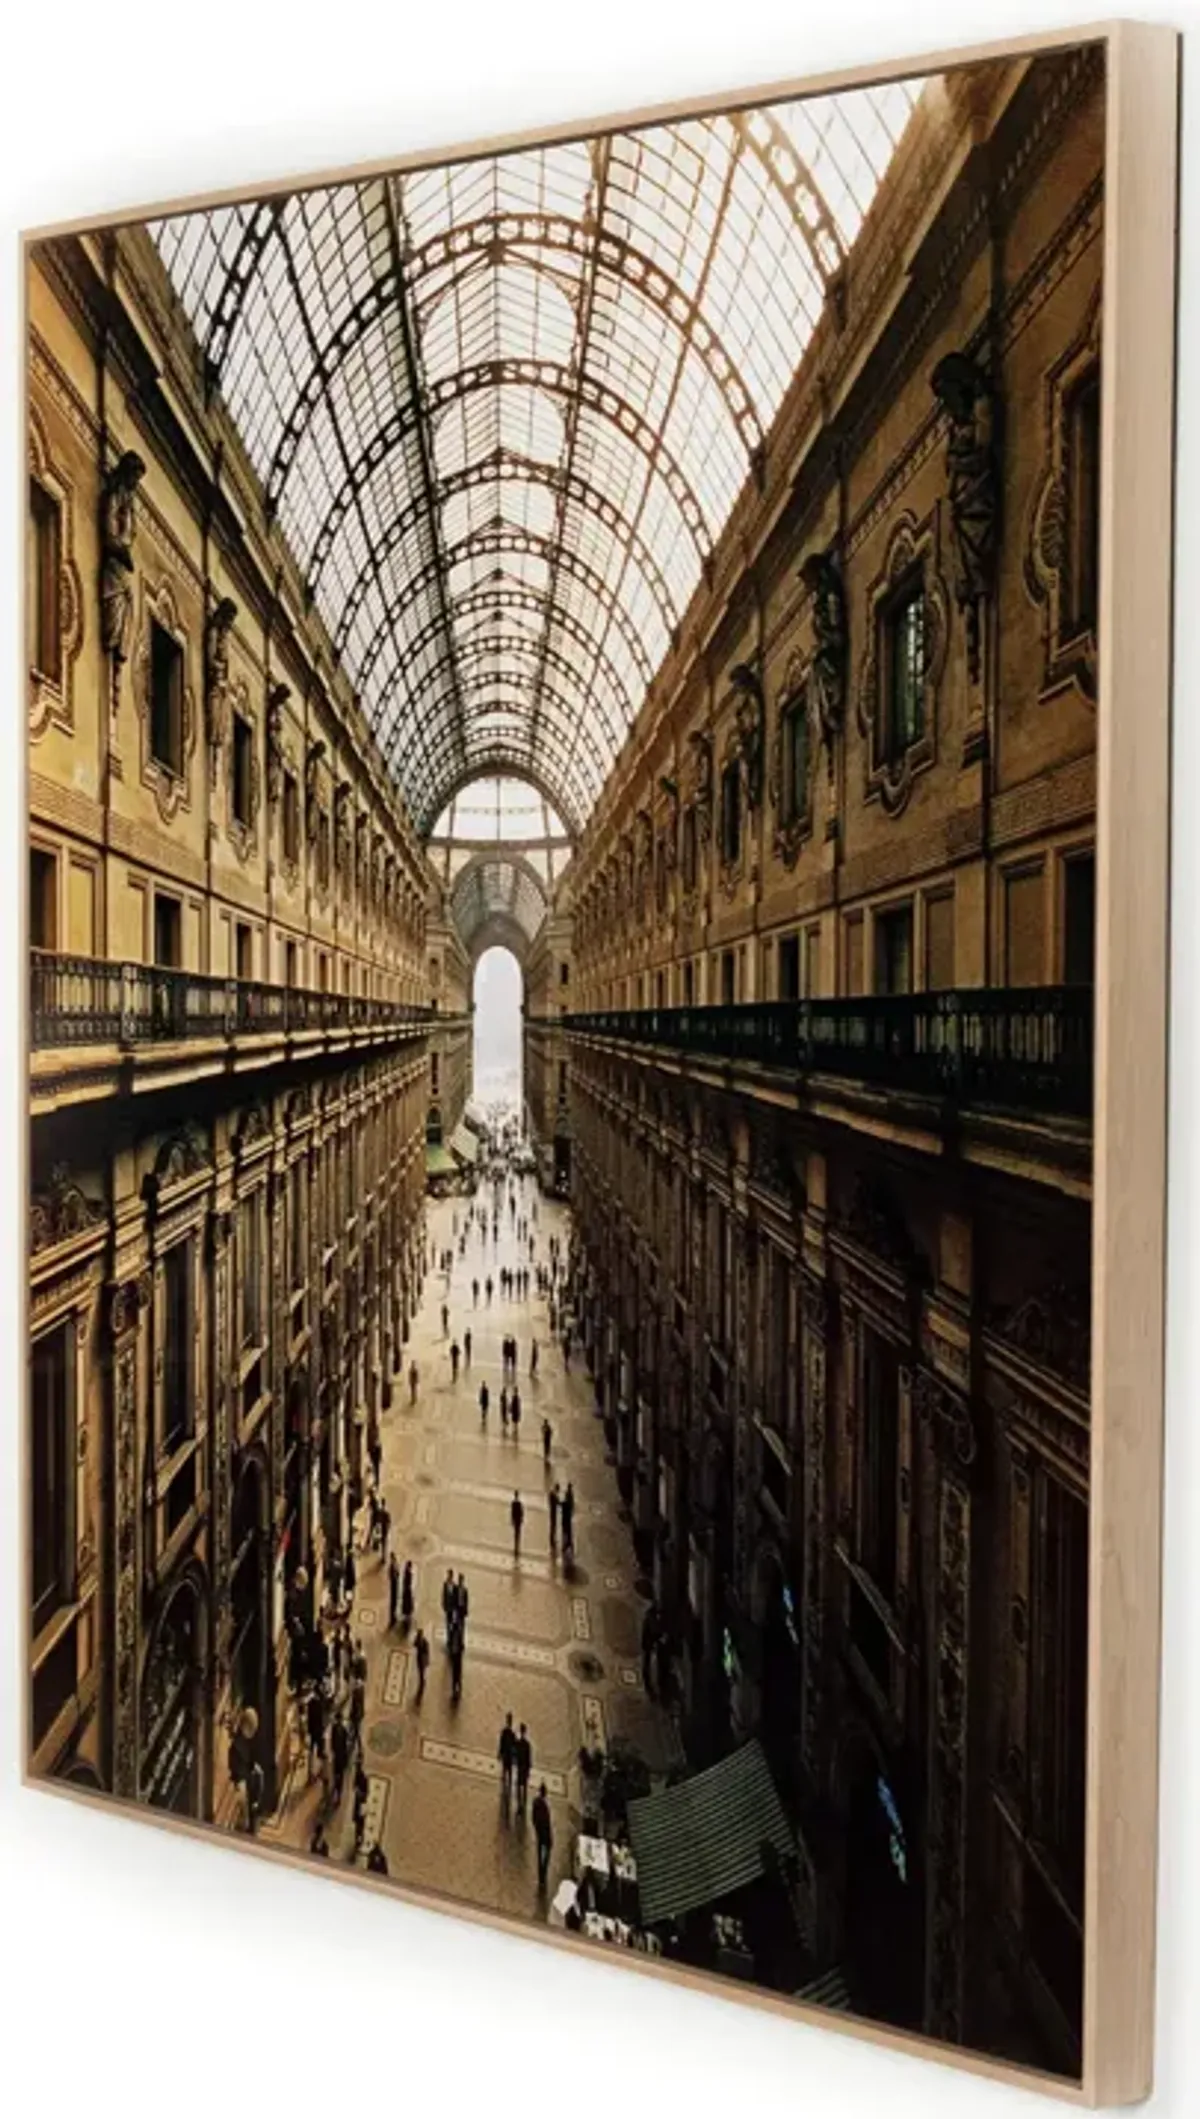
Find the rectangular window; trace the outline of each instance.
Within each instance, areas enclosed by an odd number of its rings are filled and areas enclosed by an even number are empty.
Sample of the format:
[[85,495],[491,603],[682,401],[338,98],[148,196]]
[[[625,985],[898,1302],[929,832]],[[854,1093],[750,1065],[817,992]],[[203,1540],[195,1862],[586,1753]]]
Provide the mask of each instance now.
[[284,859],[290,864],[296,864],[299,858],[300,838],[300,818],[299,789],[295,775],[285,772],[283,783],[282,806],[282,835]]
[[741,842],[741,799],[740,768],[735,759],[724,770],[721,777],[721,841],[722,859],[728,865],[735,864],[739,858]]
[[261,1346],[262,1342],[263,1292],[263,1258],[261,1194],[257,1193],[241,1205],[238,1227],[238,1274],[240,1290],[240,1318],[241,1344],[244,1349]]
[[800,939],[798,935],[790,935],[782,938],[778,945],[777,960],[778,964],[777,985],[777,995],[780,1000],[800,999]]
[[821,932],[819,925],[808,929],[805,938],[805,964],[804,997],[810,999],[818,995],[820,987],[820,954]]
[[179,900],[157,891],[154,896],[154,963],[163,968],[182,968],[182,906]]
[[162,1259],[162,1387],[163,1445],[170,1454],[194,1433],[192,1265],[191,1241],[186,1239],[173,1245]]
[[239,981],[247,982],[253,979],[253,940],[252,929],[249,923],[240,921],[235,924],[235,976]]
[[876,915],[874,921],[874,941],[875,947],[874,975],[875,992],[881,995],[899,995],[912,993],[913,987],[913,918],[911,905],[904,905]]
[[899,1364],[896,1346],[868,1327],[864,1328],[860,1376],[860,1443],[858,1455],[858,1561],[888,1602],[895,1600],[896,1580],[899,1452]]
[[1100,418],[1100,373],[1098,364],[1072,389],[1065,408],[1068,487],[1069,587],[1068,637],[1096,630],[1099,586]]
[[684,1005],[688,1007],[693,1006],[694,996],[694,967],[690,960],[683,965],[683,997]]
[[74,1594],[73,1539],[74,1493],[74,1320],[35,1340],[31,1352],[31,1505],[32,1509],[31,1592],[34,1637]]
[[59,686],[62,678],[62,651],[60,605],[61,558],[61,510],[58,502],[37,479],[31,477],[29,492],[30,540],[28,582],[30,599],[29,638],[32,665],[37,674],[49,683]]
[[949,892],[925,900],[925,988],[932,993],[952,990],[955,984],[955,937],[953,892]]
[[736,967],[734,954],[732,950],[722,952],[721,961],[721,997],[722,1005],[729,1006],[735,1004],[736,994]]
[[797,823],[807,812],[810,762],[808,697],[806,690],[788,706],[783,715],[782,732],[782,759],[781,820],[785,826]]
[[152,759],[164,770],[178,778],[182,773],[183,703],[183,652],[181,646],[161,624],[152,618],[150,632],[150,747]]
[[1005,982],[1011,988],[1028,988],[1044,983],[1046,975],[1045,962],[1045,879],[1040,862],[1037,867],[1010,873],[1004,877],[1004,922]]
[[298,973],[298,949],[295,940],[286,940],[284,947],[284,985],[290,989],[296,988],[299,982]]
[[560,962],[560,985],[565,987],[568,983],[569,977],[569,963],[565,960]]
[[1095,855],[1089,852],[1069,857],[1064,864],[1064,905],[1063,980],[1066,985],[1091,986],[1094,982],[1095,915]]
[[252,799],[253,733],[250,723],[237,713],[232,718],[231,773],[231,801],[234,820],[242,827],[248,829],[251,823]]
[[55,855],[44,849],[32,848],[30,852],[30,882],[29,905],[30,943],[31,948],[53,951],[57,948],[57,905],[58,863]]
[[882,755],[885,763],[897,764],[924,735],[925,703],[926,612],[923,584],[917,580],[901,591],[886,612],[883,624],[885,653],[882,659],[885,685]]
[[664,973],[660,971],[655,975],[655,1008],[660,1009],[665,1007],[666,1002]]

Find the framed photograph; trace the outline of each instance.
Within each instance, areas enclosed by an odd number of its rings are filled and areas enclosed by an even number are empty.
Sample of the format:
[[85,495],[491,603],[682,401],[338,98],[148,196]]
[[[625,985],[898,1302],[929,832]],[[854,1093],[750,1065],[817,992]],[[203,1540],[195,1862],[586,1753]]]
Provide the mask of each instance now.
[[1094,2106],[1144,2097],[1152,2074],[1161,1471],[1169,665],[1178,38],[1125,23],[789,82],[34,232],[25,243],[29,1381],[24,1458],[27,1780],[443,1908]]

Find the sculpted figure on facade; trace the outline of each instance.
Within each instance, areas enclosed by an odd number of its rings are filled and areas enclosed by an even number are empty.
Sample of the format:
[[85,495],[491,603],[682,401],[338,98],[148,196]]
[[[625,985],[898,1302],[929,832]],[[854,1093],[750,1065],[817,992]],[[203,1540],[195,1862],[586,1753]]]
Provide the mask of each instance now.
[[961,350],[942,357],[932,372],[929,386],[950,417],[945,461],[955,557],[955,600],[965,616],[969,675],[977,683],[980,674],[982,605],[992,592],[1000,520],[1000,483],[993,436],[995,406],[992,385],[977,362]]
[[290,688],[286,683],[278,682],[270,686],[267,697],[266,732],[268,801],[274,808],[280,800],[285,762],[284,719],[286,703],[290,695]]
[[317,832],[320,806],[320,768],[325,755],[326,746],[323,741],[309,743],[305,763],[305,822],[306,834],[310,841],[315,840]]
[[811,595],[814,647],[809,677],[823,741],[830,747],[844,725],[848,659],[848,626],[845,591],[833,546],[809,554],[800,569],[800,579]]
[[228,740],[231,714],[230,654],[229,641],[238,608],[232,597],[224,596],[215,604],[206,622],[204,648],[206,728],[208,741],[214,760]]
[[335,793],[334,808],[334,854],[335,866],[339,874],[345,874],[349,864],[351,853],[350,803],[352,791],[350,780],[344,779],[338,785]]
[[730,673],[730,681],[738,700],[736,712],[737,746],[744,772],[747,800],[751,809],[757,809],[761,804],[763,788],[765,727],[765,697],[761,677],[752,663],[734,665]]
[[136,523],[135,495],[147,469],[143,460],[134,450],[126,450],[106,477],[101,494],[101,635],[103,647],[118,667],[128,660],[131,641],[133,610],[133,551]]
[[707,845],[711,835],[713,795],[713,757],[711,737],[704,731],[692,731],[687,740],[692,754],[692,799],[695,810],[698,835],[701,845]]

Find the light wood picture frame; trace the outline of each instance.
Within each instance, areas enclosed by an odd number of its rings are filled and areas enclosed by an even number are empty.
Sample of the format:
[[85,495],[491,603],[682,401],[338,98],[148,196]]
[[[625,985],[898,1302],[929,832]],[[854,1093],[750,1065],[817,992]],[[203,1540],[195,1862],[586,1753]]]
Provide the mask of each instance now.
[[[1179,36],[1167,28],[1119,22],[863,67],[31,231],[24,250],[29,861],[28,1398],[23,1437],[26,1783],[290,1862],[585,1954],[623,1943],[639,1968],[1090,2107],[1138,2102],[1152,2086],[1160,1637],[1170,669]],[[496,947],[520,964],[524,1086],[514,1122],[470,1103],[476,967]],[[321,1653],[354,1740],[331,1803]],[[501,1728],[507,1711],[533,1738],[532,1780],[517,1792]],[[470,1574],[473,1616],[440,1592]]]

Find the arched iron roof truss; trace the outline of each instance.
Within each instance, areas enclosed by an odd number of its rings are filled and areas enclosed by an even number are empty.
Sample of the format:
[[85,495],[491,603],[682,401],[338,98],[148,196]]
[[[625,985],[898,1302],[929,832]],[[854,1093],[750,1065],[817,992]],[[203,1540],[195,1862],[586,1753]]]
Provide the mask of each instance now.
[[751,467],[919,93],[917,81],[532,150],[165,220],[151,231],[222,394],[420,829],[427,832],[453,788],[475,773],[523,773],[548,790],[571,831],[582,827]]
[[502,926],[511,938],[516,954],[523,958],[541,926],[546,910],[546,892],[536,872],[517,852],[476,854],[457,875],[451,890],[451,912],[466,949],[473,957]]

